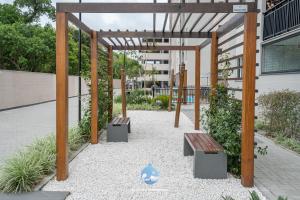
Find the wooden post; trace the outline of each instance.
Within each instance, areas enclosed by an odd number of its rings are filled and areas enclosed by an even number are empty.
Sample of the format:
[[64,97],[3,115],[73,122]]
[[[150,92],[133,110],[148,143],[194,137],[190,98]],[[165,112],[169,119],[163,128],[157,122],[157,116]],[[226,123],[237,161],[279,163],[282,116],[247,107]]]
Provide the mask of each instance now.
[[184,72],[184,76],[183,87],[183,103],[186,104],[187,104],[187,71],[185,68]]
[[68,150],[67,146],[68,142],[68,21],[66,13],[62,13],[58,12],[56,15],[56,177],[58,181],[66,180],[68,176]]
[[196,47],[195,50],[195,130],[199,130],[200,129],[199,125],[200,119],[200,47]]
[[211,91],[213,95],[216,91],[216,89],[218,81],[218,43],[217,32],[212,32],[211,45],[211,72],[210,76],[211,86]]
[[97,144],[98,142],[98,81],[97,62],[98,57],[97,54],[97,35],[96,31],[93,31],[91,35],[91,83],[91,143],[93,144]]
[[109,93],[109,100],[110,100],[108,112],[108,121],[110,122],[112,120],[113,108],[113,53],[112,46],[109,46],[108,49],[108,77]]
[[255,107],[255,97],[256,63],[256,53],[257,17],[257,13],[246,13],[244,21],[244,38],[243,61],[243,83],[242,106],[242,144],[241,148],[242,152],[241,155],[241,181],[243,186],[248,187],[252,187],[254,184],[254,129]]
[[125,72],[124,68],[125,67],[121,68],[121,89],[122,105],[122,114],[123,118],[126,118],[127,117],[126,108],[126,84],[125,86],[126,81]]
[[172,104],[173,92],[174,78],[174,69],[172,69],[171,72],[170,87],[169,101],[168,108],[168,112],[171,112],[172,110]]
[[175,118],[175,123],[174,127],[177,128],[178,128],[179,124],[180,113],[182,100],[183,87],[184,77],[185,66],[186,65],[182,64],[180,69],[179,78],[179,82],[178,93],[176,109]]

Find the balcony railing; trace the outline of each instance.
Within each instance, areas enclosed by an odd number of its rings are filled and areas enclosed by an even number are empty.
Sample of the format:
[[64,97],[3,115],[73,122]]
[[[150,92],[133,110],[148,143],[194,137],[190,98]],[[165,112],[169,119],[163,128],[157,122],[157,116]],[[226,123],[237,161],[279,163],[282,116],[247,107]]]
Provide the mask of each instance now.
[[285,0],[287,1],[283,1],[269,10],[264,14],[264,32],[263,36],[264,40],[268,39],[281,34],[295,29],[299,27],[300,27],[300,0]]

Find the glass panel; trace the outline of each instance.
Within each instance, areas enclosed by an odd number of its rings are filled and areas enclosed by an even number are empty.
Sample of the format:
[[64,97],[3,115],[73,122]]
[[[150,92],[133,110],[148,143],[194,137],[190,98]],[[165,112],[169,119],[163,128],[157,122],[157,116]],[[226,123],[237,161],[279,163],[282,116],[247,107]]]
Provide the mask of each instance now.
[[262,69],[262,73],[279,72],[289,72],[300,71],[300,35],[294,37],[280,41],[276,43],[264,46],[263,49],[264,52],[263,57],[264,62],[263,63]]

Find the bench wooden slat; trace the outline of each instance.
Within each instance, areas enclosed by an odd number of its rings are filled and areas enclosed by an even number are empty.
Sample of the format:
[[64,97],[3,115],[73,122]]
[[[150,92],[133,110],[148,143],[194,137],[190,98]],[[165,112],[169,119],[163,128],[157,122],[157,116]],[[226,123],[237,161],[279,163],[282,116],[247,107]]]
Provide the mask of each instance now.
[[223,147],[216,142],[213,138],[206,134],[200,133],[185,133],[185,136],[190,145],[194,150],[198,150],[203,151],[206,153],[217,153],[221,151],[224,151]]
[[127,118],[121,118],[117,117],[113,119],[111,123],[112,123],[113,126],[119,126],[120,125],[129,123],[129,120],[131,119]]

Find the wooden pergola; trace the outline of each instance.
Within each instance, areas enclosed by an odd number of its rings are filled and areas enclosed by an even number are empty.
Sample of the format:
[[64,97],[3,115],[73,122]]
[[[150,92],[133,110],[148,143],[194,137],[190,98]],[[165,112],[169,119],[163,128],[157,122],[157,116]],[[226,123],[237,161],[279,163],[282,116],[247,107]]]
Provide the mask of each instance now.
[[[218,55],[239,47],[243,45],[243,54],[233,56],[227,59],[228,61],[243,57],[243,66],[238,66],[232,67],[232,70],[243,69],[242,108],[242,153],[241,157],[242,165],[242,184],[247,187],[253,187],[254,167],[254,146],[255,92],[256,57],[257,21],[257,0],[250,2],[242,0],[232,2],[229,0],[224,0],[224,2],[216,2],[213,0],[207,3],[202,3],[198,0],[197,3],[150,3],[57,3],[56,24],[56,94],[57,98],[56,111],[56,140],[57,148],[56,169],[57,180],[61,181],[67,179],[68,175],[68,152],[67,148],[68,124],[68,22],[72,23],[90,36],[91,46],[91,144],[98,144],[98,101],[97,52],[98,44],[102,45],[108,49],[108,69],[110,86],[112,86],[112,57],[113,50],[185,50],[195,51],[195,129],[199,131],[200,85],[200,50],[211,43],[211,90],[215,91],[218,81],[218,65],[224,61],[218,60]],[[153,30],[149,31],[130,31],[92,30],[77,18],[73,13],[153,13]],[[142,39],[154,39],[156,38],[208,38],[201,44],[196,44],[192,46],[184,46],[168,45],[164,46],[148,45],[143,45]],[[121,71],[122,77],[123,99],[122,104],[123,116],[126,116],[125,85],[124,67]],[[161,31],[156,30],[156,13],[164,13],[165,17],[163,26]],[[224,49],[222,45],[231,41],[241,35],[245,38],[243,42]],[[176,32],[176,27],[179,17],[185,13],[190,13],[180,30]],[[220,42],[220,39],[237,27],[244,25],[244,30],[231,36]],[[168,17],[171,13],[175,13],[176,18],[169,31],[165,31]],[[198,14],[199,16],[193,24],[189,31],[185,32],[184,29],[193,14]],[[180,109],[180,97],[178,101],[176,112],[175,127],[178,126]],[[207,22],[203,23],[203,17],[209,13],[213,14]],[[198,31],[194,28],[199,24],[203,25]],[[125,38],[130,38],[132,44],[130,45]],[[230,18],[227,22],[222,24],[223,20]],[[223,15],[220,19],[216,20],[219,15]],[[133,38],[137,39],[139,42],[135,43]],[[232,16],[230,17],[230,13],[237,13]],[[121,43],[122,39],[126,43]],[[109,112],[112,114],[112,108]],[[110,94],[112,97],[112,90]]]

